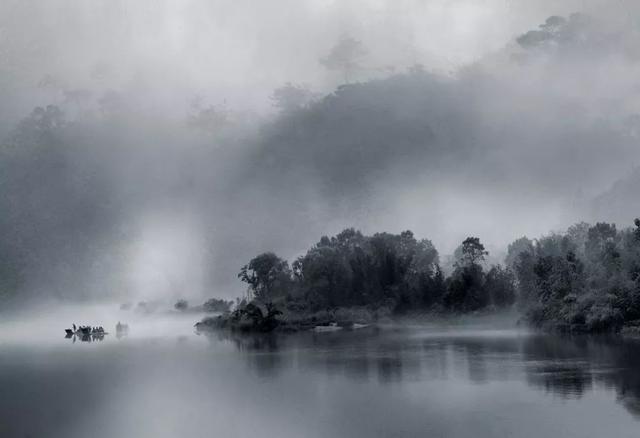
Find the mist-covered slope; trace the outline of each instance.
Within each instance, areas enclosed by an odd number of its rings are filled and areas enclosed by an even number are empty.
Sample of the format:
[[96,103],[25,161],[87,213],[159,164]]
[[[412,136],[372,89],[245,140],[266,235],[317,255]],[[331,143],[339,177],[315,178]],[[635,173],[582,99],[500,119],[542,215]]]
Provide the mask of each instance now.
[[250,181],[276,188],[283,198],[308,199],[310,190],[325,203],[346,202],[354,218],[361,207],[374,212],[380,226],[402,228],[398,221],[424,234],[449,236],[438,241],[450,247],[456,238],[453,226],[490,237],[490,241],[501,242],[501,235],[561,227],[588,214],[584,201],[610,183],[638,157],[636,128],[638,87],[633,75],[639,68],[634,39],[638,32],[631,28],[618,28],[605,21],[575,14],[568,18],[551,17],[536,30],[526,32],[499,52],[449,77],[425,72],[420,66],[388,78],[343,85],[331,94],[303,108],[285,113],[264,129],[252,162]]
[[607,189],[593,199],[590,204],[592,211],[592,215],[600,220],[606,220],[614,222],[621,222],[623,217],[633,217],[638,216],[640,209],[640,197],[638,191],[640,187],[640,170],[636,167],[628,174],[615,182]]
[[159,107],[152,88],[130,85],[118,91],[98,89],[35,110],[9,133],[2,149],[0,206],[5,213],[0,222],[3,283],[5,292],[19,288],[65,297],[232,295],[239,289],[235,279],[238,268],[259,251],[274,251],[290,259],[322,236],[354,225],[365,232],[413,230],[420,238],[430,238],[443,255],[451,252],[468,235],[480,235],[493,253],[521,234],[538,235],[585,218],[584,200],[603,190],[637,159],[638,59],[637,29],[627,24],[577,15],[566,18],[554,17],[477,62],[449,75],[433,73],[421,66],[383,78],[359,80],[342,85],[333,92],[265,118],[228,109],[224,105]]

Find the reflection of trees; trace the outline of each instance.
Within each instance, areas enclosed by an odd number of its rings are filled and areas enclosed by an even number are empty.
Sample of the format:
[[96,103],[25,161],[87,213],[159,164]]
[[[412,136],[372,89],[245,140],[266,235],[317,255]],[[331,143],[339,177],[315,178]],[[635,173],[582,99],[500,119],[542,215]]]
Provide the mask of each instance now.
[[576,337],[540,336],[526,339],[522,350],[529,365],[527,369],[527,380],[532,386],[541,387],[556,395],[569,398],[578,398],[597,385],[615,388],[620,402],[633,416],[640,416],[640,375],[637,371],[640,367],[640,343],[619,338],[603,337]]
[[248,335],[235,333],[230,331],[221,330],[205,334],[221,342],[228,342],[234,345],[237,350],[242,353],[247,360],[248,365],[261,376],[273,376],[278,374],[285,366],[290,365],[290,361],[286,361],[286,355],[282,352],[287,350],[282,344],[286,341],[286,337],[281,337],[273,333]]
[[514,366],[519,359],[518,354],[521,341],[518,337],[493,337],[477,336],[471,335],[457,337],[442,341],[455,351],[453,372],[457,378],[466,378],[475,383],[481,384],[490,381],[509,379],[516,370]]
[[602,379],[608,385],[614,386],[617,390],[618,399],[627,410],[635,416],[640,417],[640,372],[640,343],[636,341],[632,342],[620,342],[615,348],[611,348],[612,352],[614,369],[609,373],[597,376],[595,378]]
[[593,376],[588,362],[586,361],[584,339],[577,339],[573,342],[560,337],[548,336],[536,336],[525,340],[523,347],[524,357],[527,363],[526,371],[528,384],[541,388],[550,393],[566,398],[580,398],[585,392],[593,387]]
[[379,381],[384,382],[397,381],[401,381],[403,373],[402,366],[402,358],[400,354],[395,354],[391,356],[385,356],[381,357],[376,361],[377,371]]
[[593,384],[591,370],[586,370],[577,366],[565,366],[561,364],[556,365],[551,364],[529,368],[527,379],[529,383],[535,386],[543,387],[546,391],[560,395],[565,398],[579,398],[583,395],[585,391],[592,389]]
[[81,342],[88,342],[103,341],[105,336],[103,335],[105,334],[96,333],[92,333],[94,334],[67,334],[65,335],[65,339],[71,339],[74,344],[78,338]]
[[565,337],[549,335],[522,336],[478,336],[473,334],[456,336],[434,336],[409,329],[381,330],[371,328],[362,330],[327,333],[308,332],[291,335],[236,335],[226,332],[217,332],[217,341],[232,343],[238,351],[244,354],[250,367],[261,375],[273,375],[286,368],[295,368],[333,375],[342,375],[353,380],[366,381],[374,379],[383,384],[420,380],[462,379],[478,384],[490,382],[524,377],[530,386],[564,398],[579,398],[597,386],[615,388],[620,403],[633,415],[640,416],[640,343],[617,338],[579,337]]

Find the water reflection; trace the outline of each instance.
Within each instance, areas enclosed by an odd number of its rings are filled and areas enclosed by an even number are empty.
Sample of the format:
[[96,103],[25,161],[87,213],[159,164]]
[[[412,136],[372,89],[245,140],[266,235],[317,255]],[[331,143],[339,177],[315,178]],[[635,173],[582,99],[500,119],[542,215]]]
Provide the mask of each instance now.
[[393,436],[432,436],[470,438],[501,436],[526,437],[540,436],[636,438],[640,413],[640,343],[616,338],[561,337],[509,331],[407,328],[368,329],[331,333],[304,333],[289,335],[235,336],[225,332],[195,337],[188,319],[184,331],[171,330],[171,336],[158,337],[140,336],[140,324],[126,342],[119,342],[113,333],[100,341],[76,339],[85,349],[72,344],[74,337],[40,345],[29,342],[0,345],[0,437],[44,436],[58,438],[131,436],[160,438],[184,435],[201,436],[254,436],[258,430],[264,437]]
[[211,335],[215,342],[231,343],[241,353],[250,369],[260,375],[274,376],[291,369],[310,370],[330,375],[342,375],[357,381],[375,381],[384,385],[417,380],[445,380],[462,379],[478,385],[499,381],[522,380],[530,387],[560,398],[577,400],[597,388],[615,389],[618,400],[633,416],[640,417],[640,342],[613,337],[562,336],[538,334],[510,333],[484,335],[472,332],[435,334],[429,331],[408,329],[381,330],[371,328],[350,332],[320,333],[305,333],[284,336],[272,335],[251,336],[220,333]]
[[72,334],[68,333],[65,335],[65,339],[71,339],[74,344],[78,339],[82,342],[91,342],[102,341],[106,338],[104,333],[94,333],[90,334],[84,333],[74,333]]
[[640,343],[636,340],[628,340],[612,337],[547,337],[532,338],[524,344],[526,357],[530,365],[527,374],[529,383],[559,396],[567,398],[579,398],[598,386],[615,389],[620,403],[635,416],[640,416],[640,376],[638,372],[640,368]]

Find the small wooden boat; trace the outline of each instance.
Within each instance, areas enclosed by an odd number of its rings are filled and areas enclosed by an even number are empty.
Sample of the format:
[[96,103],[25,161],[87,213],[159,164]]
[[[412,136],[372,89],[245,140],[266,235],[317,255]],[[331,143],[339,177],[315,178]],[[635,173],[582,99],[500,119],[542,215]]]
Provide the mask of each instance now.
[[71,329],[65,329],[65,333],[68,335],[73,335],[74,333],[75,332]]
[[340,330],[344,329],[335,322],[333,322],[328,325],[323,325],[315,326],[313,330],[317,332],[332,332]]

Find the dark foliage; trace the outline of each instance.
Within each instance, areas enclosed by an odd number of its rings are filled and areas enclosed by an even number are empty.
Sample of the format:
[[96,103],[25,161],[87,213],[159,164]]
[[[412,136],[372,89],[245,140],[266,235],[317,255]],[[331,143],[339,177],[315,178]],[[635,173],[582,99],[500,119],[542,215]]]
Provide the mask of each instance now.
[[640,286],[639,282],[640,250],[640,221],[636,220],[634,229],[617,230],[614,224],[598,223],[593,226],[578,224],[573,226],[564,234],[544,237],[527,247],[523,246],[514,264],[520,300],[530,322],[537,326],[551,325],[578,331],[616,331],[640,318]]
[[207,312],[220,312],[224,313],[229,311],[233,305],[233,301],[228,301],[221,299],[212,298],[208,300],[203,304],[203,309]]
[[305,254],[297,259],[290,271],[287,262],[270,253],[261,254],[241,269],[239,277],[249,285],[249,291],[257,303],[276,303],[284,308],[307,313],[343,308],[367,306],[374,309],[387,308],[390,312],[399,313],[428,310],[443,310],[461,312],[480,310],[488,306],[503,307],[513,305],[515,298],[514,278],[510,271],[501,267],[492,267],[486,274],[480,264],[487,253],[477,237],[464,240],[462,255],[452,276],[446,280],[439,266],[438,252],[429,240],[417,240],[410,230],[398,234],[382,233],[366,236],[354,229],[347,229],[333,237],[324,237]]
[[174,307],[176,310],[183,311],[188,309],[189,305],[188,306],[188,301],[183,299],[179,299],[175,304]]
[[276,308],[273,303],[269,303],[263,304],[256,301],[248,303],[244,302],[228,315],[223,315],[213,318],[206,318],[195,326],[200,330],[212,328],[217,329],[228,329],[233,331],[250,332],[270,332],[277,328],[280,324],[278,317],[282,312]]
[[478,237],[467,237],[460,246],[459,257],[455,264],[455,270],[447,281],[447,291],[444,297],[444,304],[447,309],[466,312],[479,310],[488,306],[497,307],[506,307],[512,305],[515,301],[515,288],[513,275],[509,269],[498,266],[491,267],[489,271],[485,273],[482,265],[488,253]]
[[291,271],[287,261],[281,259],[273,253],[264,253],[252,259],[247,265],[243,266],[238,276],[241,280],[249,285],[249,291],[253,299],[265,302],[269,302],[281,295],[286,294],[291,281]]

